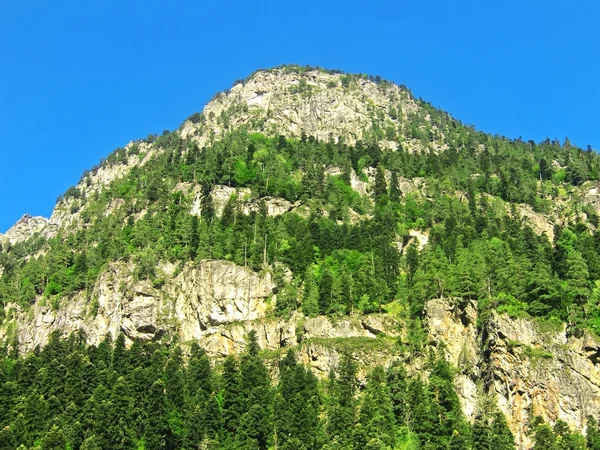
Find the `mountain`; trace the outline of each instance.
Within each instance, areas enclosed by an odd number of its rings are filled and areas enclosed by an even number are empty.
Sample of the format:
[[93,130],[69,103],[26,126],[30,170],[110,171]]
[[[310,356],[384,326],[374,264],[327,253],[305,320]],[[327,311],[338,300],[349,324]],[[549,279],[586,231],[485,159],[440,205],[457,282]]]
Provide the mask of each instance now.
[[[485,134],[414,97],[407,88],[373,77],[307,67],[287,66],[257,72],[216,97],[174,131],[132,142],[110,154],[59,199],[50,219],[25,216],[0,239],[0,338],[10,351],[30,354],[55,341],[56,332],[80,334],[83,344],[102,348],[108,336],[128,347],[142,341],[181,348],[186,355],[198,343],[218,366],[224,358],[247,351],[247,336],[251,331],[274,373],[277,360],[288,348],[321,379],[344,367],[344,355],[351,352],[357,365],[357,377],[369,399],[369,368],[403,366],[411,379],[451,379],[463,416],[474,426],[501,410],[519,448],[527,448],[549,429],[553,439],[565,439],[564,425],[582,433],[600,407],[600,312],[597,305],[600,298],[600,157],[594,152],[555,141],[529,142]],[[543,422],[556,425],[554,433]]]

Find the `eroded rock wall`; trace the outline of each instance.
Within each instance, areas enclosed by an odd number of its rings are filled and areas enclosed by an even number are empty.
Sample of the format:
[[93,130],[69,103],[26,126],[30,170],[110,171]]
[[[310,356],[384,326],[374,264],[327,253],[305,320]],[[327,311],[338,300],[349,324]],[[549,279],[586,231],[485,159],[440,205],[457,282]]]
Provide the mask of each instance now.
[[527,435],[527,422],[534,415],[542,416],[549,424],[562,419],[573,429],[584,430],[587,415],[596,415],[600,409],[600,343],[597,338],[587,333],[580,337],[566,335],[566,326],[527,318],[512,318],[492,312],[489,318],[477,326],[477,312],[474,302],[463,306],[450,300],[431,300],[426,306],[430,345],[442,346],[448,359],[458,370],[455,385],[465,413],[472,419],[477,414],[482,394],[489,395],[505,415],[520,448],[530,448],[532,442]]
[[[342,351],[352,351],[360,367],[360,379],[375,364],[388,365],[399,357],[404,360],[410,373],[426,376],[424,358],[400,352],[397,342],[403,335],[402,321],[385,314],[345,317],[305,317],[298,311],[288,318],[274,318],[273,311],[276,300],[275,285],[269,272],[259,273],[226,261],[204,261],[187,264],[179,270],[167,264],[157,265],[165,275],[165,284],[158,289],[149,282],[137,280],[133,267],[123,262],[111,264],[101,276],[89,295],[78,295],[53,309],[40,298],[28,311],[21,312],[12,304],[14,319],[0,326],[0,340],[17,338],[22,352],[46,344],[52,331],[59,330],[66,334],[82,329],[90,344],[97,344],[107,335],[114,337],[123,332],[129,342],[134,339],[155,340],[167,334],[176,336],[183,346],[197,341],[215,359],[244,351],[248,331],[255,330],[262,348],[276,355],[290,347],[296,347],[300,359],[323,378],[338,364]],[[466,416],[473,420],[480,411],[483,398],[491,398],[504,413],[521,449],[529,448],[531,442],[527,435],[527,421],[533,415],[540,415],[551,424],[560,418],[575,429],[584,430],[586,417],[600,410],[600,343],[593,335],[569,336],[564,326],[536,321],[530,318],[511,318],[491,312],[487,320],[478,320],[476,302],[447,299],[435,299],[427,302],[424,326],[427,332],[427,346],[441,351],[456,369],[455,386]]]

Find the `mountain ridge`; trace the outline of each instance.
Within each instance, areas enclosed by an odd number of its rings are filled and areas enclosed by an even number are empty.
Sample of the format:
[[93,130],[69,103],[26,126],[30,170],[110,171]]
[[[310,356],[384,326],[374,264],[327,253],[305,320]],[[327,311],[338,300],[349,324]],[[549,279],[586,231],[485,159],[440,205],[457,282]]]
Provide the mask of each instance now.
[[177,131],[132,142],[112,153],[59,199],[50,219],[24,217],[0,239],[0,340],[27,353],[48,343],[56,331],[85,332],[87,344],[100,345],[106,334],[125,343],[163,341],[200,342],[214,359],[245,351],[245,333],[255,330],[260,344],[274,354],[292,347],[323,376],[336,367],[344,350],[352,348],[363,368],[377,363],[388,366],[395,356],[415,374],[425,367],[426,352],[439,352],[456,367],[455,386],[467,418],[474,421],[486,394],[499,404],[522,449],[531,444],[525,420],[536,414],[553,423],[561,420],[582,431],[586,417],[600,408],[598,352],[600,273],[598,218],[600,211],[600,158],[590,152],[546,140],[538,144],[490,136],[463,125],[449,115],[413,98],[406,89],[378,79],[292,66],[258,72],[211,100],[201,113],[190,116]]

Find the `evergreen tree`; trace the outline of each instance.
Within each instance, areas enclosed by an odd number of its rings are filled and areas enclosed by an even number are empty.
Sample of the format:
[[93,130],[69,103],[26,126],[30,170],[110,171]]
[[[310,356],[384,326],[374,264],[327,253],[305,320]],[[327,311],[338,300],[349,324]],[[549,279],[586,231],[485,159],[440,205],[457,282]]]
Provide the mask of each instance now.
[[566,259],[567,272],[567,276],[569,288],[569,295],[573,303],[581,307],[589,297],[590,293],[590,288],[588,267],[579,251],[573,249],[568,251]]
[[322,314],[328,313],[331,309],[334,303],[334,281],[333,276],[329,268],[326,267],[321,276],[319,283],[319,309]]
[[246,351],[240,358],[241,392],[241,397],[243,401],[243,413],[240,419],[238,442],[243,446],[256,444],[259,449],[266,450],[271,440],[273,427],[272,406],[272,393],[268,371],[262,359],[259,355],[260,348],[258,344],[256,332],[253,330],[248,333]]
[[358,420],[354,433],[354,448],[362,448],[370,444],[373,439],[377,439],[378,445],[394,448],[396,439],[395,436],[396,429],[394,412],[390,389],[386,382],[385,373],[382,367],[379,366],[371,372],[367,381],[367,386],[362,398]]
[[390,391],[390,395],[396,423],[401,426],[407,424],[409,409],[407,395],[407,389],[408,377],[405,369],[403,365],[396,361],[390,367],[387,371],[387,384]]
[[399,204],[402,193],[400,189],[398,176],[396,171],[392,171],[391,174],[389,193],[390,201],[391,201]]
[[385,177],[384,170],[382,166],[378,165],[376,170],[373,191],[373,196],[376,202],[384,195],[387,195],[387,183]]
[[344,353],[341,359],[337,377],[332,373],[330,376],[329,398],[327,408],[327,422],[326,431],[329,442],[334,443],[340,448],[350,448],[352,440],[351,431],[353,427],[356,415],[356,401],[355,397],[356,389],[356,366],[350,354]]
[[534,450],[558,450],[556,446],[556,438],[553,432],[551,427],[547,424],[540,422],[535,426],[534,433],[534,439],[535,443],[533,449]]
[[289,349],[284,359],[280,361],[279,367],[280,371],[278,387],[274,403],[275,407],[274,421],[275,425],[275,444],[280,445],[284,448],[293,448],[300,441],[303,447],[308,450],[317,448],[317,438],[319,431],[319,414],[320,400],[316,378],[311,371],[298,364],[294,351]]
[[200,242],[199,229],[199,221],[197,216],[192,215],[190,219],[190,239],[189,243],[190,251],[190,257],[192,260],[196,258]]
[[304,279],[304,293],[302,301],[302,311],[306,316],[313,317],[317,316],[319,313],[319,288],[316,282],[312,273],[312,268],[308,267]]
[[240,418],[244,411],[243,400],[241,392],[241,382],[238,364],[234,357],[229,356],[225,361],[223,367],[222,383],[223,411],[223,419],[225,431],[234,434],[239,424]]
[[515,439],[506,422],[504,414],[498,411],[493,415],[491,427],[491,436],[494,450],[515,450]]
[[211,223],[215,216],[215,212],[211,190],[211,185],[208,183],[204,183],[202,186],[202,195],[200,205],[201,209],[202,219],[207,223]]
[[590,450],[600,450],[600,429],[598,428],[598,424],[596,420],[593,416],[589,416],[587,420],[587,431],[586,435],[587,447]]
[[494,450],[494,441],[492,437],[492,433],[488,422],[485,417],[478,416],[475,420],[473,426],[473,450]]
[[164,394],[165,386],[161,379],[153,383],[150,387],[148,395],[148,406],[150,414],[148,415],[143,428],[143,438],[146,450],[159,450],[165,448],[168,431],[167,424],[167,414]]

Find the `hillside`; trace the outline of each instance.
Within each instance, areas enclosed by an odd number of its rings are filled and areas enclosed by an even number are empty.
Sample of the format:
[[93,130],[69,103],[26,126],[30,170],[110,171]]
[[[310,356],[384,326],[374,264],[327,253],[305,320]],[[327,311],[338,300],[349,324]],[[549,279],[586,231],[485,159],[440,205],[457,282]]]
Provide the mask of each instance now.
[[[221,367],[241,353],[276,374],[285,372],[277,362],[289,350],[322,381],[334,370],[342,377],[350,354],[356,367],[350,371],[360,401],[346,426],[364,426],[371,386],[391,384],[396,369],[438,399],[437,386],[453,385],[444,408],[448,420],[435,437],[409,419],[421,402],[402,400],[403,410],[394,401],[393,438],[368,448],[408,448],[419,440],[424,448],[476,448],[482,428],[506,421],[508,434],[513,434],[517,448],[529,448],[546,434],[560,441],[585,439],[574,432],[585,432],[589,416],[597,416],[600,406],[600,309],[600,181],[600,156],[564,141],[527,142],[486,134],[466,125],[412,95],[407,88],[373,77],[291,66],[257,72],[214,97],[201,112],[190,116],[178,130],[136,141],[114,151],[59,199],[50,219],[26,216],[0,238],[0,339],[6,346],[1,380],[17,397],[30,395],[27,382],[11,367],[25,363],[14,353],[35,354],[49,342],[60,348],[55,332],[78,335],[78,344],[61,350],[97,364],[95,350],[112,346],[107,337],[130,349],[147,348],[170,361],[175,348],[183,349],[178,365],[201,346],[217,368],[219,382],[206,395],[224,395]],[[359,448],[370,442],[366,433],[349,444],[323,424],[320,439],[304,447],[296,443],[284,448]],[[223,437],[223,425],[209,440],[220,448],[273,448],[273,430],[235,445]],[[8,411],[0,411],[0,425],[13,426],[21,408],[16,401]],[[111,375],[96,386],[106,386],[130,373],[103,361]],[[65,426],[47,420],[38,437]],[[146,448],[189,448],[159,441]],[[153,365],[151,380],[169,382]],[[43,350],[37,370],[53,361]],[[87,427],[77,439],[82,446],[91,439]],[[247,348],[248,332],[263,353]],[[336,414],[322,405],[312,405],[321,415]],[[380,364],[386,374],[369,370]],[[223,403],[213,407],[224,414]],[[76,404],[85,405],[94,394]]]

